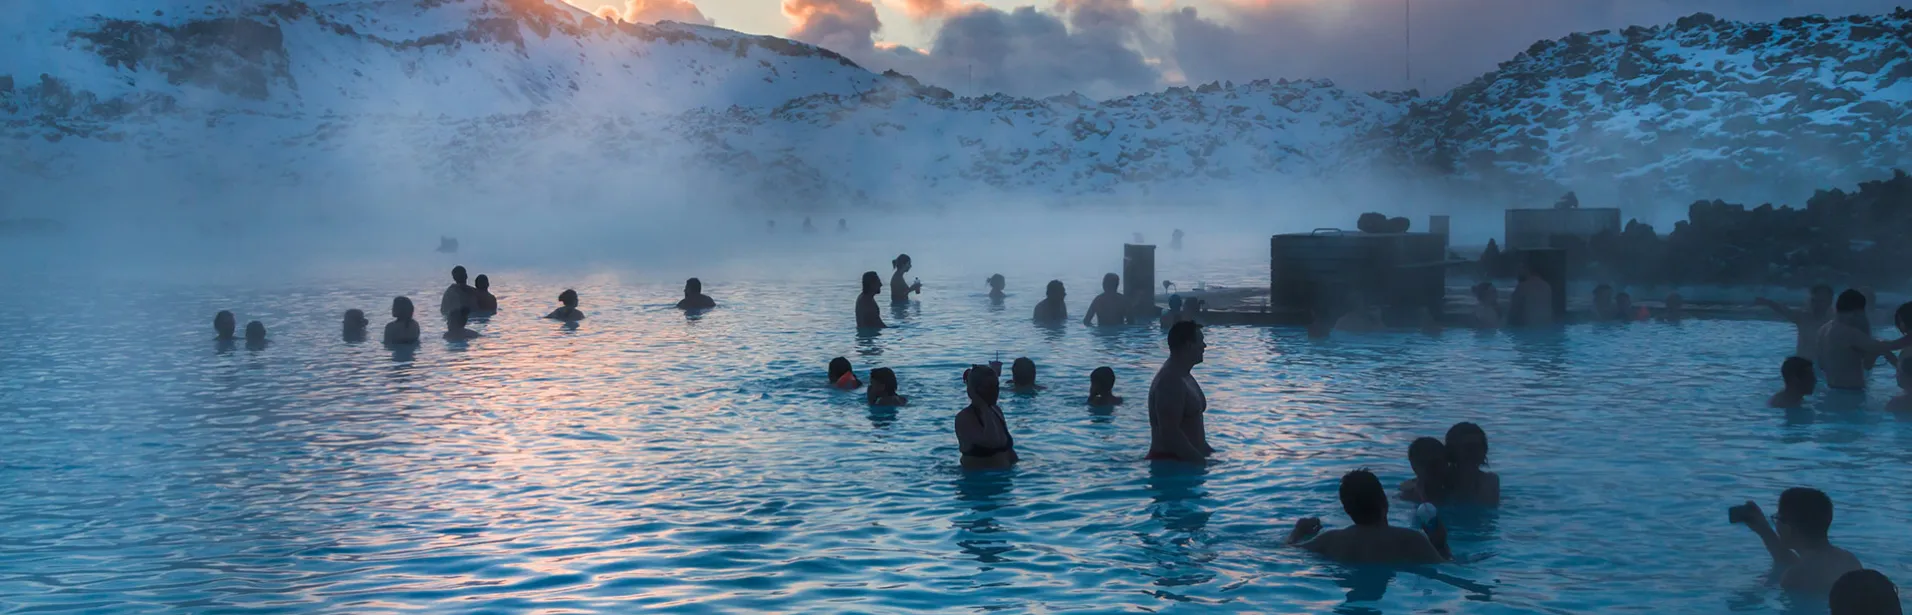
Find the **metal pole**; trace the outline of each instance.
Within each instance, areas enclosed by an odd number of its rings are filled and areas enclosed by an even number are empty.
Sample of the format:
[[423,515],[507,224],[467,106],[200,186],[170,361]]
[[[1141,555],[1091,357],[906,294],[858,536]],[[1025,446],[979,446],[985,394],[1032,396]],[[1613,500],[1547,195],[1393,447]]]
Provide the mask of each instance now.
[[1404,16],[1404,65],[1407,84],[1411,90],[1413,86],[1412,80],[1411,59],[1412,55],[1411,48],[1411,0],[1403,0]]

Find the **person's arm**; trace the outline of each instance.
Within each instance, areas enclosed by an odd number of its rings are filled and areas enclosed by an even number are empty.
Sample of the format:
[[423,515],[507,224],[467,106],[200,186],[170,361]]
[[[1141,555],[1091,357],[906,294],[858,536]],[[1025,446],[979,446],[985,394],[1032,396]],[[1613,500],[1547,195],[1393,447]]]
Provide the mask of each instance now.
[[1317,518],[1309,517],[1298,520],[1291,532],[1285,540],[1286,544],[1293,546],[1298,546],[1312,550],[1316,550],[1312,541],[1322,530],[1322,522]]
[[1205,459],[1206,454],[1192,442],[1182,428],[1183,418],[1186,412],[1187,395],[1180,383],[1175,383],[1169,388],[1176,389],[1171,393],[1163,394],[1160,398],[1159,415],[1156,419],[1156,433],[1159,443],[1178,459],[1184,461],[1200,461]]
[[[1437,518],[1432,525],[1424,530],[1425,540],[1419,541],[1415,548],[1420,552],[1413,553],[1414,559],[1417,563],[1437,563],[1449,561],[1453,559],[1447,538],[1448,533],[1444,523]],[[1420,549],[1431,549],[1431,551],[1422,550]]]
[[1856,336],[1851,346],[1855,349],[1873,356],[1888,354],[1912,346],[1912,335],[1908,335],[1890,342],[1884,342],[1866,337]]
[[1102,300],[1099,296],[1092,300],[1091,304],[1085,313],[1084,319],[1082,321],[1082,325],[1092,326],[1095,319],[1102,305]]
[[1800,320],[1800,316],[1797,312],[1786,306],[1770,299],[1763,297],[1755,299],[1755,305],[1764,306],[1770,309],[1779,317],[1788,322],[1798,323]]
[[1731,510],[1732,521],[1745,525],[1759,537],[1771,556],[1775,566],[1788,567],[1798,560],[1797,554],[1785,546],[1769,523],[1764,513],[1755,502],[1749,501],[1742,506]]

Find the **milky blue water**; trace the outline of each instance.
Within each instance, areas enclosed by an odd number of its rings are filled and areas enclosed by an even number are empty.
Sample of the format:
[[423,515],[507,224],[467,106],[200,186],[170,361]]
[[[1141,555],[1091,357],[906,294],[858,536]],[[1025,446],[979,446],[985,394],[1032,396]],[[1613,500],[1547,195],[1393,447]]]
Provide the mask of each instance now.
[[[1027,322],[1043,278],[1011,276],[1011,298],[998,307],[981,295],[984,274],[918,260],[927,292],[875,336],[850,329],[856,269],[815,283],[770,273],[707,281],[722,308],[696,319],[672,310],[681,278],[634,271],[489,270],[504,307],[468,345],[428,338],[414,353],[340,341],[337,317],[349,307],[369,312],[375,336],[396,293],[433,307],[445,283],[440,262],[401,273],[298,275],[275,281],[51,281],[15,272],[0,300],[0,612],[203,613],[328,612],[1078,612],[1605,613],[1823,612],[1824,606],[1770,588],[1765,551],[1746,529],[1726,523],[1726,507],[1754,498],[1769,510],[1784,487],[1819,486],[1838,503],[1833,540],[1903,584],[1912,580],[1912,496],[1903,474],[1912,457],[1912,420],[1881,411],[1892,377],[1882,370],[1863,409],[1766,410],[1794,336],[1788,325],[1752,321],[1574,327],[1552,334],[1403,333],[1311,343],[1298,328],[1213,328],[1199,378],[1207,388],[1217,461],[1205,469],[1160,468],[1139,460],[1147,445],[1145,385],[1165,354],[1156,328],[1046,330]],[[1389,486],[1407,477],[1407,443],[1464,419],[1485,425],[1506,491],[1503,510],[1451,515],[1459,563],[1412,571],[1348,569],[1279,544],[1297,517],[1345,525],[1334,491],[1342,472],[1373,467]],[[950,418],[964,404],[959,371],[995,357],[1032,356],[1048,391],[1003,402],[1024,461],[1010,472],[966,474],[958,469]],[[911,406],[886,412],[822,385],[825,361],[836,355],[897,371]],[[267,349],[220,348],[211,340],[210,315],[222,308],[273,328]],[[1109,412],[1084,406],[1088,371],[1113,365],[1130,404]],[[539,318],[565,286],[580,290],[589,318],[573,330]],[[1098,271],[1072,277],[1071,312],[1080,315]]]

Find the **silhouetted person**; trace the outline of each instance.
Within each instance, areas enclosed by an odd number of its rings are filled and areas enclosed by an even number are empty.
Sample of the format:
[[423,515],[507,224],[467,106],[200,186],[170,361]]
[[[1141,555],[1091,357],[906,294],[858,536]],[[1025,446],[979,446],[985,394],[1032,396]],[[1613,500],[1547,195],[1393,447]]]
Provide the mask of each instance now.
[[1523,262],[1519,269],[1519,278],[1511,298],[1509,324],[1531,327],[1538,327],[1552,325],[1554,318],[1552,286],[1528,263]]
[[1160,318],[1160,324],[1163,330],[1166,331],[1174,326],[1173,325],[1184,320],[1183,316],[1184,300],[1179,294],[1172,294],[1168,300],[1168,306]]
[[768,233],[774,234],[776,230],[776,224],[774,220],[768,220],[766,223],[766,229]]
[[250,321],[245,329],[245,342],[248,349],[255,350],[263,349],[267,343],[267,331],[265,326],[259,321]]
[[237,339],[236,334],[236,317],[229,311],[220,311],[215,316],[213,325],[216,333],[216,340],[223,341],[231,341]]
[[702,282],[697,278],[691,278],[686,281],[684,291],[684,297],[677,305],[678,309],[689,310],[703,310],[715,308],[714,299],[702,293]]
[[559,299],[562,305],[558,308],[544,317],[548,319],[552,319],[567,322],[575,322],[584,319],[585,315],[578,309],[579,297],[575,290],[567,289],[560,294]]
[[447,330],[442,337],[449,341],[461,341],[476,338],[482,336],[477,332],[466,328],[470,313],[469,309],[461,308],[447,316]]
[[1862,569],[1848,572],[1840,576],[1831,587],[1829,598],[1829,615],[1904,615],[1897,587],[1883,574],[1875,570]]
[[1759,537],[1771,556],[1781,587],[1790,590],[1826,593],[1841,576],[1862,568],[1858,558],[1851,553],[1829,544],[1829,529],[1833,519],[1833,503],[1825,493],[1815,489],[1796,487],[1782,491],[1777,512],[1770,521],[1757,504],[1751,501],[1729,509],[1729,521],[1745,525]]
[[921,290],[920,280],[906,286],[903,275],[912,269],[912,259],[906,254],[901,254],[892,261],[894,270],[890,284],[893,303],[904,303],[908,301],[910,293],[916,293],[920,294]]
[[1483,470],[1488,464],[1489,449],[1487,435],[1479,425],[1469,422],[1460,422],[1451,427],[1446,434],[1444,444],[1448,455],[1449,469],[1446,482],[1452,502],[1483,507],[1497,507],[1500,503],[1500,479],[1497,474]]
[[1416,530],[1391,526],[1388,521],[1389,498],[1378,478],[1368,470],[1356,470],[1347,474],[1340,480],[1339,497],[1344,510],[1354,524],[1350,527],[1323,532],[1321,520],[1312,517],[1299,520],[1288,538],[1289,543],[1343,563],[1400,565],[1441,563],[1447,559],[1444,555],[1445,533],[1437,521],[1433,530],[1426,534]]
[[1613,288],[1607,284],[1599,284],[1592,290],[1592,320],[1596,322],[1605,322],[1612,321],[1617,319],[1613,301]]
[[882,283],[880,275],[872,270],[863,274],[861,282],[862,289],[855,305],[856,326],[860,329],[879,329],[887,327],[880,315],[880,309],[876,301],[876,296],[882,291]]
[[1474,312],[1475,326],[1482,329],[1499,329],[1504,323],[1504,319],[1498,298],[1498,292],[1490,282],[1481,282],[1473,287],[1473,293],[1477,302]]
[[1796,347],[1794,355],[1815,361],[1819,359],[1817,344],[1819,331],[1835,317],[1833,313],[1834,291],[1830,286],[1820,284],[1811,287],[1807,308],[1803,311],[1797,311],[1765,297],[1755,298],[1755,305],[1768,307],[1783,320],[1793,324],[1796,329]]
[[955,415],[954,428],[961,455],[960,462],[964,469],[993,469],[1006,468],[1017,462],[1019,458],[1014,448],[1014,440],[1007,427],[1006,420],[998,404],[1000,391],[997,373],[988,366],[976,365],[965,372],[964,379],[970,403]]
[[852,365],[848,359],[843,357],[835,357],[828,363],[828,381],[832,387],[842,390],[853,390],[862,386],[855,374]]
[[1208,405],[1203,391],[1192,375],[1193,367],[1203,362],[1206,345],[1200,326],[1190,321],[1173,325],[1167,336],[1169,357],[1151,383],[1148,399],[1149,421],[1151,429],[1150,448],[1146,458],[1153,460],[1169,460],[1200,463],[1215,451],[1206,441],[1204,415]]
[[436,251],[440,253],[456,253],[459,248],[459,243],[456,238],[445,236],[441,236],[441,243]]
[[802,230],[806,233],[814,233],[819,230],[814,225],[810,217],[805,217],[802,224]]
[[394,320],[385,326],[382,339],[384,344],[418,344],[421,333],[419,323],[413,318],[414,308],[412,301],[406,297],[400,296],[393,299],[391,311]]
[[1782,364],[1781,372],[1784,385],[1783,390],[1773,395],[1769,400],[1769,407],[1791,409],[1800,407],[1806,397],[1810,396],[1816,388],[1817,378],[1813,362],[1802,357],[1788,357]]
[[[1896,371],[1896,382],[1901,388],[1900,394],[1887,401],[1886,409],[1894,411],[1912,411],[1912,363],[1907,359],[1912,358],[1912,353],[1901,352]],[[1895,325],[1902,334],[1912,334],[1912,301],[1898,307],[1894,314]]]
[[1011,391],[1021,394],[1029,394],[1037,392],[1044,388],[1036,383],[1037,372],[1036,365],[1033,360],[1026,357],[1019,357],[1011,363]]
[[366,339],[369,322],[361,309],[350,309],[345,312],[342,325],[343,331],[343,338],[348,342],[360,342]]
[[1128,316],[1129,312],[1126,300],[1119,292],[1120,278],[1117,274],[1111,273],[1105,275],[1102,282],[1103,292],[1093,299],[1082,322],[1086,325],[1093,325],[1099,323],[1104,326],[1129,324]]
[[1679,293],[1675,292],[1668,295],[1664,301],[1665,308],[1662,310],[1661,319],[1666,322],[1678,322],[1685,318],[1683,297]]
[[1171,242],[1170,246],[1172,250],[1181,250],[1183,246],[1184,232],[1180,229],[1175,229],[1172,234]]
[[846,232],[850,230],[847,224],[847,219],[840,218],[837,225],[837,230],[839,233]]
[[1103,407],[1121,405],[1125,401],[1122,397],[1114,395],[1113,390],[1116,383],[1116,374],[1112,368],[1105,366],[1094,369],[1090,375],[1090,387],[1087,404],[1091,406]]
[[1053,280],[1046,285],[1045,298],[1035,307],[1033,318],[1037,324],[1048,325],[1060,325],[1066,323],[1068,318],[1065,300],[1066,296],[1066,290],[1063,283],[1058,280]]
[[487,275],[481,274],[473,279],[474,284],[473,295],[474,306],[471,312],[475,315],[486,315],[495,314],[498,309],[498,302],[496,297],[489,291],[490,283]]
[[455,266],[452,271],[454,283],[447,288],[441,300],[441,315],[449,316],[453,310],[462,308],[469,309],[475,307],[475,290],[467,282],[467,273],[465,268],[461,266]]
[[1005,278],[1000,274],[995,274],[986,279],[986,284],[989,289],[989,298],[996,300],[1004,299],[1007,295],[1004,291],[1006,284]]
[[1621,322],[1639,321],[1646,320],[1648,316],[1647,309],[1633,305],[1630,293],[1622,292],[1615,295],[1615,311],[1619,316]]
[[865,396],[871,406],[887,407],[897,407],[907,405],[908,399],[898,393],[898,383],[897,378],[893,370],[887,367],[873,369],[870,373],[870,383]]
[[1410,502],[1444,504],[1448,495],[1447,477],[1451,472],[1448,452],[1441,440],[1430,437],[1420,437],[1412,442],[1408,451],[1410,465],[1415,477],[1402,483],[1400,487],[1402,499]]
[[1864,390],[1866,382],[1866,368],[1873,364],[1878,356],[1912,346],[1912,336],[1902,337],[1892,342],[1881,342],[1873,338],[1866,317],[1867,304],[1862,292],[1848,289],[1839,295],[1835,304],[1836,318],[1822,327],[1818,337],[1819,366],[1824,372],[1828,388],[1848,390]]

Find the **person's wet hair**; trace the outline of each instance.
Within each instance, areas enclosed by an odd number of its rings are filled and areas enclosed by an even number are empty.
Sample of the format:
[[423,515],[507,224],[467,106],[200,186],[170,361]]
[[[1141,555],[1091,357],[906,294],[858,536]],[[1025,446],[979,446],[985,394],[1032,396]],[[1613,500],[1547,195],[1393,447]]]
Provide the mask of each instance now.
[[911,258],[906,254],[899,254],[892,262],[893,268],[900,269],[912,263]]
[[363,329],[370,323],[361,309],[348,309],[344,315],[344,324],[347,329]]
[[853,370],[853,366],[847,358],[841,357],[837,357],[830,360],[828,367],[828,378],[830,383],[835,384],[844,374],[849,373]]
[[1449,462],[1446,447],[1440,440],[1432,437],[1419,437],[1411,443],[1408,452],[1409,461],[1416,478],[1417,483],[1425,501],[1437,503],[1443,501],[1447,492],[1446,477]]
[[1065,295],[1066,291],[1064,283],[1059,280],[1052,280],[1047,285],[1045,293],[1046,297],[1060,297]]
[[1102,280],[1102,285],[1105,292],[1117,292],[1120,284],[1120,277],[1114,273],[1107,273]]
[[1116,382],[1116,375],[1112,368],[1107,366],[1095,368],[1090,375],[1090,395],[1111,395]]
[[986,280],[986,284],[993,288],[999,288],[1006,285],[1006,278],[1000,274],[993,274],[988,278]]
[[964,377],[967,389],[974,400],[986,405],[994,405],[1000,400],[1000,383],[996,380],[1000,377],[995,370],[985,365],[974,365],[966,372]]
[[1171,352],[1185,348],[1197,341],[1201,333],[1200,325],[1191,321],[1183,321],[1173,325],[1167,335],[1167,343]]
[[1169,310],[1179,312],[1182,308],[1184,304],[1183,298],[1178,294],[1172,294],[1168,300],[1168,306]]
[[473,285],[479,290],[487,290],[489,287],[489,280],[488,276],[484,274],[480,274],[473,279]]
[[1805,538],[1823,540],[1828,536],[1834,513],[1832,500],[1824,493],[1816,489],[1801,487],[1786,489],[1779,498],[1778,518],[1795,533]]
[[468,323],[470,311],[469,308],[460,307],[447,314],[447,324],[448,330],[453,331],[464,329]]
[[869,399],[874,402],[881,397],[896,395],[898,387],[898,382],[894,371],[890,367],[872,369],[869,376],[870,380],[868,391]]
[[1019,357],[1012,362],[1011,371],[1011,378],[1014,385],[1020,387],[1026,387],[1034,384],[1036,377],[1036,364],[1029,357]]
[[697,278],[689,278],[685,284],[685,293],[687,296],[699,294],[701,293],[702,285],[701,280]]
[[245,328],[245,337],[248,342],[257,342],[265,340],[267,335],[266,327],[259,321],[250,321]]
[[1829,615],[1903,615],[1902,607],[1898,589],[1885,575],[1875,570],[1862,569],[1845,573],[1832,585],[1829,597]]
[[236,317],[231,311],[221,311],[216,314],[213,324],[216,332],[220,337],[226,338],[230,338],[234,336],[237,326],[236,321]]
[[1487,435],[1479,425],[1471,422],[1462,422],[1454,425],[1446,432],[1445,441],[1450,463],[1460,469],[1476,469],[1487,466],[1489,449]]
[[467,270],[462,266],[455,266],[452,270],[452,276],[455,282],[459,284],[464,284],[467,279]]
[[1866,309],[1867,301],[1863,293],[1854,289],[1847,289],[1839,294],[1836,300],[1835,307],[1836,311],[1843,313],[1852,312],[1861,312]]
[[393,299],[391,310],[394,318],[402,320],[407,320],[412,318],[414,313],[414,305],[408,297],[400,296]]
[[882,278],[876,271],[867,271],[862,276],[861,285],[863,294],[875,294],[880,292],[882,284]]
[[575,290],[567,289],[560,294],[558,298],[561,303],[567,306],[573,306],[578,303],[579,300],[578,295]]
[[1345,512],[1356,525],[1374,525],[1385,524],[1389,507],[1388,496],[1380,480],[1373,473],[1366,469],[1359,469],[1348,473],[1342,477],[1339,489],[1339,497]]
[[1794,356],[1786,359],[1782,364],[1781,371],[1782,379],[1786,386],[1787,390],[1809,394],[1816,385],[1816,376],[1813,362],[1802,357]]

